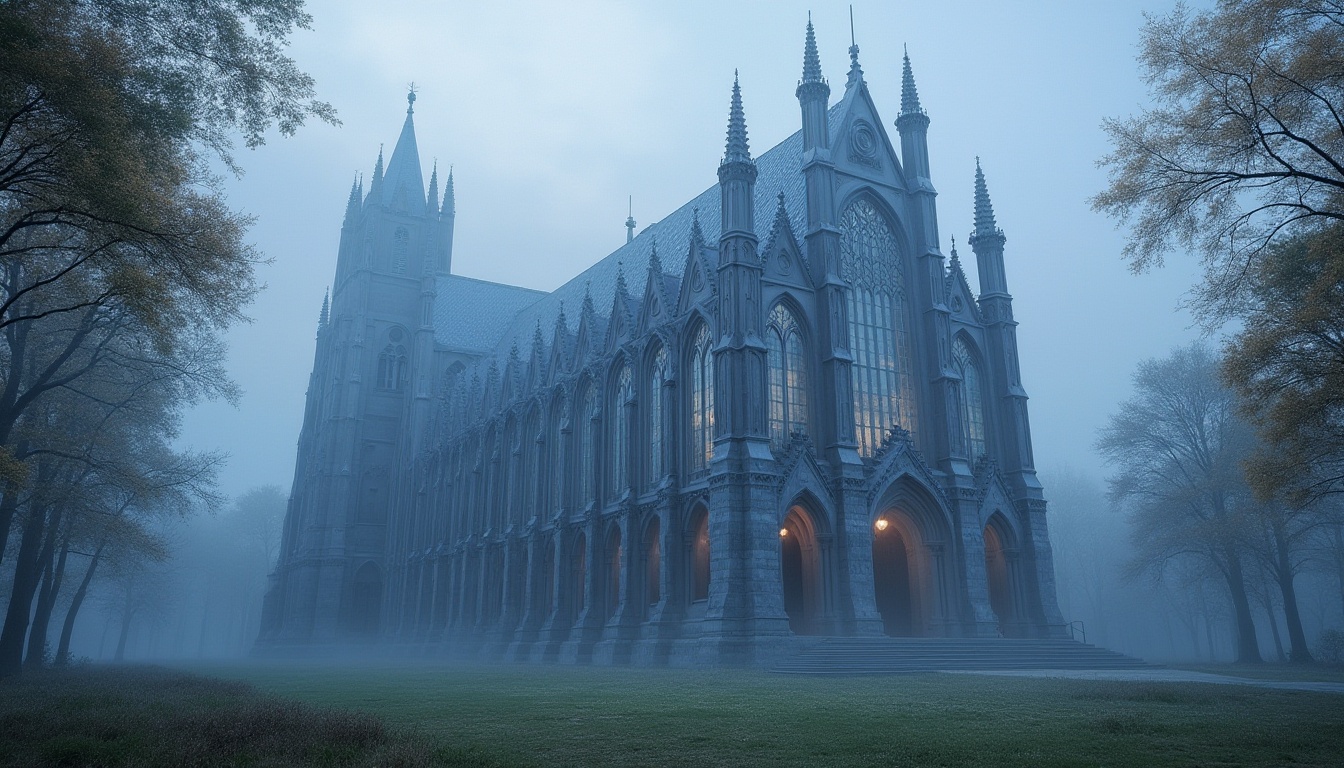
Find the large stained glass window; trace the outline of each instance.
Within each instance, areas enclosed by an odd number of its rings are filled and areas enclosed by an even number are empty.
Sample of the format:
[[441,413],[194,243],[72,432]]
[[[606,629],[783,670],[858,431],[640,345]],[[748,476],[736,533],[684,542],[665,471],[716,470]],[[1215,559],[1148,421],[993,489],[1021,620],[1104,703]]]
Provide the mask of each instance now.
[[968,346],[959,336],[953,344],[953,359],[956,370],[961,375],[960,400],[963,434],[967,450],[967,455],[973,464],[986,452],[987,442],[980,371]]
[[714,423],[714,390],[713,355],[708,327],[702,323],[694,339],[691,349],[690,371],[691,383],[691,470],[696,471],[705,469],[712,455]]
[[845,209],[840,222],[842,266],[849,284],[850,348],[853,359],[852,378],[856,438],[861,455],[870,456],[881,443],[892,427],[898,425],[912,433],[916,432],[916,415],[913,396],[904,272],[898,242],[885,218],[870,201],[860,198]]
[[665,347],[660,347],[653,358],[648,393],[648,431],[650,447],[649,456],[649,485],[656,484],[667,473],[664,461],[664,422],[665,418],[663,396],[664,389],[669,375],[668,366],[668,355]]
[[806,383],[806,366],[800,329],[793,315],[783,304],[778,304],[771,312],[767,321],[766,338],[769,378],[769,429],[772,446],[782,447],[795,430],[806,431],[808,406]]
[[623,365],[616,377],[609,422],[611,426],[610,440],[611,450],[611,488],[618,496],[628,485],[630,427],[629,414],[629,404],[633,398],[633,379],[630,365]]

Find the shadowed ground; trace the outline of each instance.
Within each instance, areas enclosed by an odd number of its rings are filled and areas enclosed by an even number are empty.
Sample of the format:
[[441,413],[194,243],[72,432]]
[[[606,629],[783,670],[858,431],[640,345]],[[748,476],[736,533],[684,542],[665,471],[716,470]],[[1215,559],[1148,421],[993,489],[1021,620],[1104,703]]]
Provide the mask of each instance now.
[[284,663],[202,667],[203,672],[248,681],[268,692],[312,703],[369,712],[468,755],[527,765],[755,766],[978,765],[990,766],[1339,765],[1344,753],[1344,695],[1225,685],[929,674],[872,678],[795,678],[750,671],[709,671],[517,666],[455,667],[430,664],[332,666]]

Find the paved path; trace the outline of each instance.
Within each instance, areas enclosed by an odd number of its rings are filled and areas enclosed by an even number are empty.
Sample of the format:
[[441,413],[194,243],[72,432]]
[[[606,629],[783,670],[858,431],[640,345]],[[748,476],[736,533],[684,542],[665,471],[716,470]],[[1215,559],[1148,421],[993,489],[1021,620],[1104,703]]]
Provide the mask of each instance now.
[[1176,683],[1183,682],[1256,686],[1266,688],[1344,694],[1344,682],[1282,681],[1262,680],[1167,668],[1127,670],[1057,670],[945,671],[944,674],[969,674],[1003,676],[1060,678],[1092,680],[1170,682]]

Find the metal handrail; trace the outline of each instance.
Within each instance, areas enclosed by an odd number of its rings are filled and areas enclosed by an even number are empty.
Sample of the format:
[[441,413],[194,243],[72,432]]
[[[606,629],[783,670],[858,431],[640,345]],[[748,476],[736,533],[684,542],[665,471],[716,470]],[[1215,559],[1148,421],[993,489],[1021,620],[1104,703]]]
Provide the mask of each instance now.
[[1077,629],[1077,633],[1082,637],[1081,642],[1086,644],[1086,634],[1084,622],[1080,620],[1067,622],[1067,627],[1070,633],[1072,639],[1076,640],[1079,638],[1075,634],[1075,626]]

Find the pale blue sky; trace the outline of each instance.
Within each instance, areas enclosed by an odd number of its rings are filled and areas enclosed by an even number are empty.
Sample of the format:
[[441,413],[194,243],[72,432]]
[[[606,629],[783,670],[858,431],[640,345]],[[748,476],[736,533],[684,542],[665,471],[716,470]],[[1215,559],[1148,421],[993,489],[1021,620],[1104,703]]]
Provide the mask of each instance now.
[[[230,332],[232,374],[246,391],[239,408],[206,403],[186,418],[183,443],[230,452],[220,489],[232,495],[261,484],[290,485],[321,297],[332,276],[341,220],[352,177],[371,170],[380,142],[390,151],[404,118],[406,83],[417,84],[416,124],[426,179],[433,161],[456,168],[457,215],[453,270],[459,274],[551,290],[624,242],[627,194],[642,228],[716,182],[733,71],[739,68],[752,150],[757,155],[799,128],[795,92],[809,7],[816,26],[824,71],[838,99],[848,66],[849,24],[847,4],[792,2],[502,2],[314,2],[314,30],[296,35],[290,52],[341,114],[342,127],[314,125],[239,158],[247,174],[228,183],[230,203],[258,217],[250,239],[273,260],[259,272],[267,287],[250,309],[254,322]],[[923,106],[931,118],[929,142],[942,236],[963,242],[970,227],[975,157],[983,162],[999,223],[1008,237],[1006,257],[1039,470],[1066,465],[1100,473],[1092,445],[1097,429],[1127,393],[1134,364],[1199,335],[1177,306],[1198,272],[1193,259],[1175,254],[1165,270],[1135,278],[1119,259],[1124,236],[1085,203],[1106,181],[1095,161],[1108,151],[1100,121],[1137,112],[1147,98],[1134,58],[1143,11],[1166,13],[1174,2],[963,2],[859,2],[854,9],[861,64],[889,134],[898,111],[902,44],[908,44]],[[960,251],[973,274],[971,249]]]

